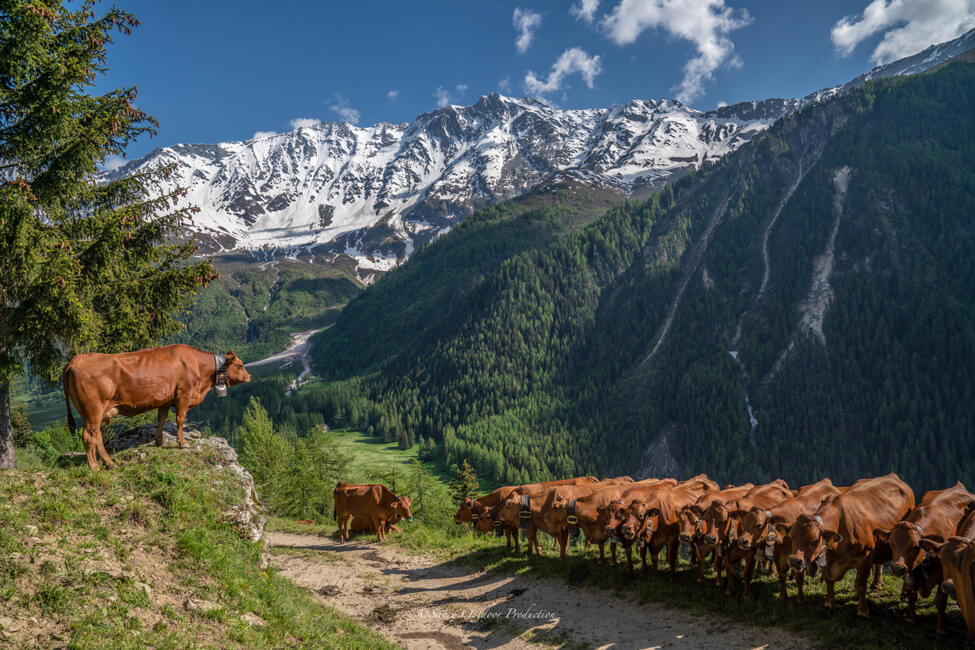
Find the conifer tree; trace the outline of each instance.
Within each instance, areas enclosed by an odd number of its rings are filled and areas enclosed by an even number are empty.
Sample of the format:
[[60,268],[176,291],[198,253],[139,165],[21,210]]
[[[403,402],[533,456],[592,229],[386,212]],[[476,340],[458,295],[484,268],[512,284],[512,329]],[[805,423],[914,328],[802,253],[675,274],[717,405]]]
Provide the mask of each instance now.
[[458,470],[456,476],[451,481],[449,485],[449,490],[452,500],[458,505],[463,502],[465,498],[471,497],[477,493],[479,485],[476,472],[465,458],[463,464]]
[[4,0],[0,6],[0,260],[0,444],[0,468],[15,467],[9,395],[10,378],[24,371],[55,382],[69,354],[94,351],[114,352],[152,345],[182,328],[177,316],[192,295],[216,276],[210,261],[190,263],[193,245],[168,243],[192,209],[178,206],[181,191],[161,193],[159,183],[175,170],[162,168],[101,183],[95,182],[99,163],[123,153],[128,143],[140,135],[153,134],[158,123],[135,105],[136,88],[122,88],[98,96],[90,94],[93,84],[107,69],[107,47],[116,33],[128,35],[138,22],[132,15],[113,7],[99,17],[93,0],[67,4],[61,0]]

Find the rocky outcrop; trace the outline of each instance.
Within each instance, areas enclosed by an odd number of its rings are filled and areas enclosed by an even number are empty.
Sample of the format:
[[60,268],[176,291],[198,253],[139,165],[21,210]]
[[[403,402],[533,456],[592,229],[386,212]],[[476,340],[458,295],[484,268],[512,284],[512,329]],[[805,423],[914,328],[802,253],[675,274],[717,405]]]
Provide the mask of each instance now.
[[[207,450],[212,450],[218,460],[217,466],[224,468],[237,477],[245,495],[242,503],[233,506],[223,514],[237,529],[243,537],[255,543],[262,542],[265,547],[264,563],[266,567],[270,559],[267,553],[268,544],[265,538],[264,529],[267,519],[256,490],[253,478],[247,470],[239,464],[237,453],[224,438],[216,437],[203,437],[200,431],[187,427],[183,432],[188,445],[183,449],[189,453],[201,453]],[[141,453],[138,448],[155,444],[156,424],[149,424],[126,430],[114,438],[107,446],[116,452],[127,449],[135,449],[137,454]],[[177,447],[176,428],[174,423],[166,423],[163,434],[163,447]]]

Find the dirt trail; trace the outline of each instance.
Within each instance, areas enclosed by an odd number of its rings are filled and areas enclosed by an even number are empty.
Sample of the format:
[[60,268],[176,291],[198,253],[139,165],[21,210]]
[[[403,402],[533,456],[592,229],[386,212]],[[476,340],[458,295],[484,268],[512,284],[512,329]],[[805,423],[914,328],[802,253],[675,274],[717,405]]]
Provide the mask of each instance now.
[[[319,600],[370,627],[406,648],[497,648],[586,647],[623,649],[656,648],[698,649],[703,648],[812,648],[812,643],[785,630],[734,625],[724,620],[698,616],[655,603],[639,604],[600,590],[574,588],[561,581],[482,572],[467,566],[399,552],[392,546],[357,541],[341,544],[332,538],[276,532],[268,534],[271,542],[278,550],[272,562],[281,574],[314,593]],[[279,552],[289,546],[294,552]]]

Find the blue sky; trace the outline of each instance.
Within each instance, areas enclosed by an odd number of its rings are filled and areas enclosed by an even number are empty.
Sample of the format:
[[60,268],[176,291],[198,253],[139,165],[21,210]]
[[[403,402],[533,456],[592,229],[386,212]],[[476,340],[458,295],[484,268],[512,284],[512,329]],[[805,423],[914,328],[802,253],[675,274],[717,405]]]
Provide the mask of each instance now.
[[471,104],[481,95],[497,92],[511,96],[534,96],[564,108],[604,107],[638,98],[678,97],[699,110],[725,103],[772,97],[795,97],[846,81],[877,64],[905,56],[975,27],[975,0],[574,0],[558,2],[519,0],[447,0],[334,2],[248,1],[119,0],[119,5],[143,21],[130,37],[119,36],[109,51],[109,72],[98,88],[137,85],[140,105],[161,122],[158,136],[131,144],[128,156],[135,159],[156,147],[178,143],[245,140],[262,131],[285,132],[303,120],[338,120],[367,125],[382,121],[403,122],[445,103]]

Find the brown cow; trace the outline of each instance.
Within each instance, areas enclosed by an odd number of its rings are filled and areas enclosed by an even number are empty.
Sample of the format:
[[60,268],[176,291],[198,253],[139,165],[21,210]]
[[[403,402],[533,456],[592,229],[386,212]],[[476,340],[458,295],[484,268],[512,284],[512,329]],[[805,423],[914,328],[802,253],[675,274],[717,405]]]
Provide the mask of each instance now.
[[[891,573],[895,576],[905,578],[908,573],[918,567],[924,558],[920,543],[922,537],[942,541],[955,534],[961,520],[975,504],[975,496],[969,492],[961,482],[957,482],[953,487],[945,490],[936,490],[925,493],[920,506],[912,512],[902,521],[896,523],[892,529],[875,529],[874,534],[877,539],[891,545],[892,560],[889,566]],[[905,580],[904,589],[908,602],[905,620],[910,623],[916,622],[916,603],[918,592]]]
[[872,564],[881,564],[889,558],[890,546],[876,541],[873,531],[878,528],[890,529],[913,509],[915,501],[911,488],[893,473],[883,477],[860,480],[846,492],[824,502],[813,515],[799,515],[790,529],[790,536],[794,550],[789,559],[791,568],[806,571],[814,577],[820,567],[827,585],[826,607],[831,609],[835,606],[834,585],[852,568],[856,569],[856,587],[858,598],[857,616],[869,618],[869,609],[866,602],[866,589]]
[[719,555],[711,545],[705,548],[704,537],[708,531],[705,524],[704,515],[712,503],[717,502],[724,504],[744,496],[755,486],[751,482],[738,486],[730,485],[717,492],[710,492],[703,495],[694,503],[681,509],[678,515],[680,543],[692,546],[693,555],[698,565],[697,583],[704,582],[705,565],[708,555],[712,557],[716,572],[720,576]]
[[474,505],[476,517],[474,528],[477,532],[484,533],[494,531],[497,536],[506,535],[506,548],[510,549],[512,538],[514,541],[515,551],[520,553],[520,547],[518,535],[519,521],[507,525],[498,516],[502,502],[514,493],[524,492],[529,495],[534,492],[556,486],[585,484],[598,482],[597,478],[590,476],[565,479],[512,486],[504,486],[477,500]]
[[738,563],[744,559],[745,565],[743,573],[744,597],[750,597],[750,586],[756,562],[756,554],[759,549],[758,544],[752,544],[750,538],[742,539],[741,535],[743,519],[752,508],[764,510],[794,497],[794,493],[783,480],[778,479],[773,482],[755,487],[743,497],[729,504],[730,510],[730,521],[727,551],[724,555],[724,565],[726,577],[726,595],[731,596],[735,591],[734,579]]
[[[921,545],[926,555],[921,564],[912,571],[906,579],[923,597],[927,597],[933,589],[937,587],[935,602],[937,613],[936,634],[946,635],[945,614],[949,593],[955,596],[958,601],[968,628],[968,641],[970,645],[975,644],[975,598],[971,594],[971,581],[968,591],[963,590],[960,597],[956,580],[964,587],[966,574],[971,579],[975,570],[969,561],[967,565],[965,559],[965,547],[975,540],[975,509],[971,509],[961,521],[955,533],[945,541],[932,537],[922,538]],[[949,566],[945,568],[946,561]]]
[[376,531],[380,542],[384,540],[386,535],[386,526],[402,519],[413,519],[410,511],[411,501],[408,496],[399,497],[387,487],[380,484],[349,484],[339,481],[334,491],[334,516],[339,528],[340,541],[348,541],[352,518],[365,521],[363,526]]
[[[643,569],[647,569],[647,551],[651,553],[653,574],[658,573],[659,552],[666,547],[670,567],[670,581],[675,579],[680,544],[678,514],[680,509],[697,501],[704,493],[719,490],[719,486],[702,474],[672,487],[658,490],[651,494],[642,503],[632,502],[628,505],[628,518],[620,528],[625,533],[629,529],[638,540]],[[627,561],[628,569],[633,568],[630,559],[630,547],[627,545]]]
[[[619,498],[611,501],[600,510],[600,520],[605,522],[604,527],[604,536],[610,539],[610,564],[616,566],[616,546],[622,546],[625,550],[627,561],[627,571],[632,571],[632,546],[639,539],[631,526],[624,532],[623,527],[631,515],[630,508],[637,504],[642,504],[658,491],[672,488],[681,485],[672,479],[667,479],[663,481],[643,482],[631,486],[621,494]],[[701,477],[695,477],[695,481]],[[642,525],[638,527],[642,530]]]
[[531,555],[533,548],[536,555],[541,555],[541,549],[537,537],[538,517],[542,507],[550,491],[558,487],[589,486],[598,484],[611,485],[633,482],[630,477],[621,477],[600,481],[593,476],[572,479],[572,483],[563,481],[560,486],[547,483],[522,486],[511,492],[498,507],[495,519],[507,528],[525,530],[527,537],[527,552]]
[[205,352],[187,345],[177,344],[162,347],[118,354],[80,354],[73,356],[63,371],[62,381],[67,411],[67,422],[71,433],[76,432],[71,410],[72,402],[84,421],[82,437],[89,465],[92,470],[99,470],[97,455],[110,468],[117,467],[103,445],[102,427],[109,424],[115,415],[133,416],[158,408],[156,444],[162,445],[162,431],[171,407],[176,409],[177,437],[180,449],[185,445],[183,428],[187,411],[201,403],[212,387],[249,382],[251,378],[240,359],[231,351],[224,354]]
[[[741,520],[741,532],[737,541],[747,547],[755,546],[765,558],[772,561],[779,579],[781,600],[788,599],[786,584],[789,568],[788,557],[792,551],[788,528],[800,514],[813,514],[825,499],[837,496],[840,492],[827,477],[814,484],[801,488],[795,497],[787,499],[768,508],[753,507]],[[802,602],[803,573],[794,572],[799,595],[799,602]],[[745,596],[750,595],[750,586],[747,580],[745,586]]]
[[[575,515],[579,529],[585,534],[588,543],[598,545],[600,554],[598,564],[603,565],[605,561],[605,544],[615,532],[609,530],[610,505],[621,497],[623,492],[633,487],[655,485],[661,488],[676,485],[677,481],[671,477],[666,479],[645,479],[630,485],[612,485],[594,489],[591,494],[575,499]],[[569,502],[559,489],[554,492],[552,509],[545,514],[555,522],[564,521],[568,526]],[[612,543],[611,564],[616,565],[615,549],[616,544]]]
[[[606,480],[593,485],[553,487],[548,493],[537,514],[533,514],[533,523],[535,527],[556,538],[560,545],[560,560],[564,562],[566,558],[567,546],[570,540],[576,539],[580,531],[587,530],[587,541],[593,543],[589,535],[592,530],[591,521],[587,521],[584,529],[580,512],[579,503],[583,504],[581,511],[584,517],[587,512],[596,513],[595,507],[588,507],[594,497],[607,501],[617,498],[634,483],[630,477]],[[601,537],[600,546],[601,558],[606,537]]]

